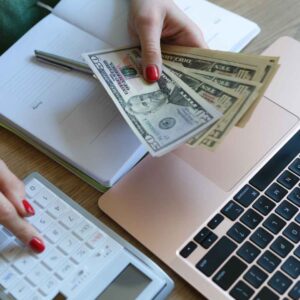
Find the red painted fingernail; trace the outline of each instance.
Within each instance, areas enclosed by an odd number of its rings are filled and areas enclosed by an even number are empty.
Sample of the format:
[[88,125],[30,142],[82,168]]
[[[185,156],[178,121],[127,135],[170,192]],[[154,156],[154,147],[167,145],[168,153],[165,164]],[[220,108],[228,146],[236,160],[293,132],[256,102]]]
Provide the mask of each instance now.
[[35,210],[34,209],[29,202],[25,199],[22,201],[24,207],[26,211],[29,215],[33,215],[35,214]]
[[159,78],[159,71],[157,66],[155,65],[149,65],[146,67],[145,74],[146,72],[146,77],[149,82],[154,82],[158,80]]
[[44,251],[45,250],[45,246],[43,242],[39,238],[35,237],[34,238],[33,237],[29,243],[29,247],[30,246],[32,250],[38,253],[40,253]]

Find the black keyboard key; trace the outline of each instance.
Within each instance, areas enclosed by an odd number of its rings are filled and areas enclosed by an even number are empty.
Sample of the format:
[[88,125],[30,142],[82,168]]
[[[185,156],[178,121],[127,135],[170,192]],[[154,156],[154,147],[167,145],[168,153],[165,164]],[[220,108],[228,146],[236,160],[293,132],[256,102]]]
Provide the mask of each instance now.
[[216,241],[218,237],[217,236],[217,235],[212,232],[201,242],[200,246],[201,245],[203,248],[207,249]]
[[221,212],[227,217],[231,220],[233,221],[235,220],[243,213],[244,209],[239,205],[232,201],[229,201],[226,205],[222,210]]
[[297,183],[299,181],[299,177],[298,177],[292,173],[286,170],[281,174],[277,180],[278,182],[288,189],[290,189],[294,187]]
[[194,238],[195,241],[199,244],[201,244],[212,231],[205,227],[204,228],[200,230],[200,231]]
[[248,266],[238,258],[236,256],[232,256],[226,263],[216,274],[213,278],[213,281],[219,286],[223,289],[226,290],[236,281],[245,270]]
[[283,232],[284,237],[285,236],[292,241],[296,243],[299,243],[300,241],[300,226],[293,222],[291,222]]
[[300,246],[298,246],[296,250],[295,249],[294,253],[298,258],[300,258]]
[[278,202],[282,200],[288,192],[287,190],[278,184],[277,183],[273,183],[266,191],[265,194],[275,201]]
[[258,260],[257,263],[265,270],[270,273],[272,273],[281,262],[281,260],[271,252],[268,250],[266,250],[261,256]]
[[251,243],[247,241],[246,241],[237,252],[238,255],[247,262],[250,263],[252,263],[260,253],[261,251],[255,246]]
[[296,205],[300,207],[300,189],[299,187],[295,187],[290,193],[287,197],[288,199]]
[[288,201],[286,200],[282,201],[284,202],[279,203],[281,204],[275,209],[276,213],[277,213],[284,218],[284,219],[289,220],[298,212],[298,209]]
[[296,174],[300,176],[300,160],[298,157],[297,159],[293,161],[291,165],[289,167],[290,170]]
[[196,243],[195,243],[192,241],[188,243],[179,253],[183,258],[187,258],[197,247]]
[[300,298],[300,281],[298,281],[292,288],[289,293],[288,295],[294,300],[299,300]]
[[263,195],[254,203],[253,207],[257,210],[264,215],[266,215],[270,213],[275,206],[275,203],[267,198],[267,197]]
[[245,207],[247,207],[259,196],[259,192],[249,185],[245,185],[234,197],[234,201],[235,200],[239,203]]
[[250,240],[252,241],[261,248],[263,249],[270,243],[273,238],[273,236],[264,229],[260,227],[251,235]]
[[279,300],[279,297],[272,291],[267,287],[263,287],[260,291],[254,298],[253,300]]
[[242,281],[240,281],[231,289],[230,294],[234,299],[239,300],[246,300],[250,299],[253,294],[254,294],[254,290],[247,285],[247,284]]
[[295,221],[298,223],[300,223],[300,213],[296,216]]
[[281,272],[279,271],[277,271],[271,278],[268,282],[268,285],[271,287],[280,294],[284,294],[287,289],[291,286],[292,282],[292,280],[290,279]]
[[265,189],[281,172],[296,156],[300,151],[300,130],[278,151],[260,171],[250,180],[250,184],[257,188],[261,191]]
[[290,252],[293,248],[293,244],[292,244],[287,240],[281,236],[280,236],[272,243],[271,248],[273,251],[283,258],[285,258]]
[[210,229],[214,229],[218,227],[217,226],[224,220],[224,217],[220,214],[218,214],[214,216],[207,225]]
[[282,230],[282,229],[286,224],[287,223],[276,215],[274,214],[272,214],[264,221],[263,226],[268,229],[275,234],[276,234]]
[[263,218],[256,212],[252,209],[250,207],[240,219],[240,221],[250,228],[252,229],[256,228],[258,224],[262,221]]
[[246,237],[250,234],[250,230],[248,229],[244,226],[238,222],[237,222],[228,230],[227,235],[229,236],[237,242],[240,243],[244,241]]
[[206,254],[196,265],[196,268],[206,275],[211,276],[216,270],[233,252],[237,247],[237,245],[228,238],[225,236],[221,237],[216,243]]
[[281,267],[281,269],[293,278],[295,279],[299,277],[300,273],[300,261],[292,256],[290,256],[284,263]]
[[259,288],[267,278],[268,277],[267,273],[266,273],[256,266],[254,266],[256,265],[252,266],[244,276],[244,279],[255,288]]

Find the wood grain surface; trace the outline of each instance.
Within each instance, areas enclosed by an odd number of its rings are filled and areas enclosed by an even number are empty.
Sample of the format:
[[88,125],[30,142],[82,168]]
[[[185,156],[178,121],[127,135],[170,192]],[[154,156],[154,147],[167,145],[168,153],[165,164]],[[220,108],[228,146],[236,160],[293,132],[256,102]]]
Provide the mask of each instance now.
[[[170,297],[171,300],[183,299],[187,300],[198,299],[204,299],[204,297],[176,274],[152,255],[139,243],[116,224],[101,212],[97,206],[97,201],[101,194],[61,166],[34,148],[5,129],[0,128],[0,158],[4,160],[15,174],[21,178],[34,171],[36,171],[40,173],[80,204],[91,213],[154,260],[172,277],[175,282],[176,286]],[[212,2],[252,20],[258,24],[261,28],[261,33],[244,51],[250,53],[260,53],[280,36],[289,35],[300,41],[300,0],[212,0]]]

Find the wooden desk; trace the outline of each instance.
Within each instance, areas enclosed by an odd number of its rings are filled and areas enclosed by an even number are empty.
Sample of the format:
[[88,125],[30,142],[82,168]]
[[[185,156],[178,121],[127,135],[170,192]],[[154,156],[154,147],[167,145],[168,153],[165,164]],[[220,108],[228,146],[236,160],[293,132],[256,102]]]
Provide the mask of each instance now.
[[[180,299],[190,300],[193,299],[205,299],[201,295],[186,283],[182,279],[154,257],[141,245],[137,242],[123,230],[100,211],[97,206],[97,201],[101,194],[78,178],[28,144],[9,132],[1,128],[0,131],[0,156],[8,165],[15,174],[21,178],[34,171],[37,171],[47,178],[63,191],[79,203],[90,212],[118,233],[156,261],[169,273],[174,280],[176,285],[175,289],[170,298],[171,300]],[[259,53],[281,36],[288,35],[300,40],[300,1],[298,0],[228,0],[212,0],[212,2],[231,10],[258,23],[262,30],[260,34],[245,50],[245,52],[255,53]]]

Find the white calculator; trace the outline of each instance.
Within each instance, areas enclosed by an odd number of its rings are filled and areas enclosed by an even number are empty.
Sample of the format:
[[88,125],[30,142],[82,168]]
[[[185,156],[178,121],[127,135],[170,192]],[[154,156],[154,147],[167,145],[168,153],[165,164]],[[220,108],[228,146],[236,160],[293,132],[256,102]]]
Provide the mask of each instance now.
[[35,254],[7,231],[4,227],[0,226],[0,299],[34,300],[51,299],[60,300],[64,299],[85,300],[95,299],[99,300],[164,299],[169,295],[174,286],[172,281],[157,265],[135,248],[112,231],[37,173],[33,173],[25,179],[26,196],[37,213],[28,219],[44,237],[46,249],[42,254]]

